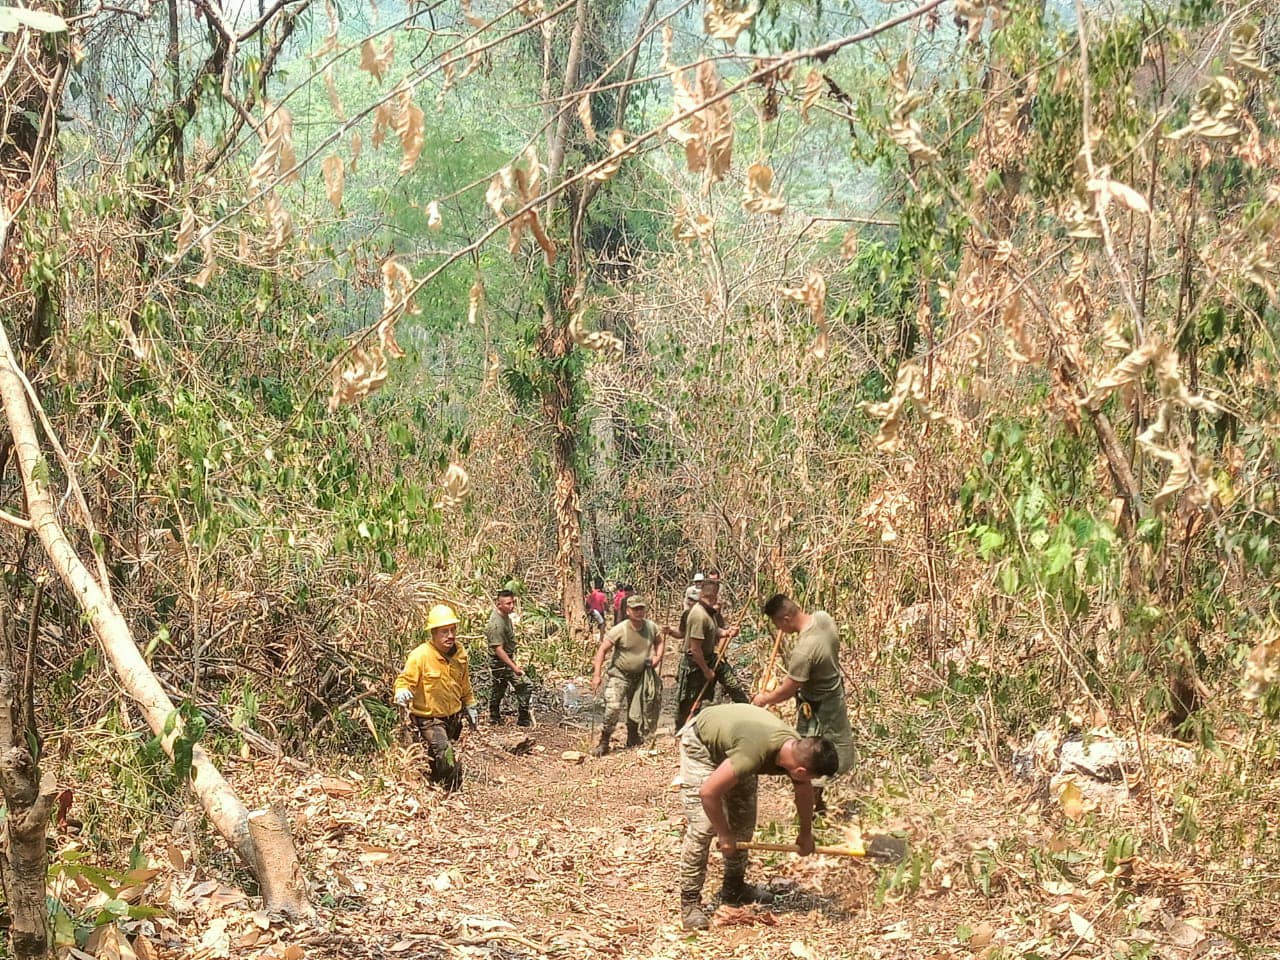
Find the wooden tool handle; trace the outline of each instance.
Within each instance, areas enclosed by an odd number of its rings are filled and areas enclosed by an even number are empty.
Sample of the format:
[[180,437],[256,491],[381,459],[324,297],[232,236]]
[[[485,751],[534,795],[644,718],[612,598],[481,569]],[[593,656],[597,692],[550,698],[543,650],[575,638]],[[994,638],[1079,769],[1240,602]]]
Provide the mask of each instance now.
[[[800,849],[797,844],[748,841],[736,843],[739,849],[800,853]],[[819,846],[815,848],[815,854],[850,857],[862,857],[866,855],[846,847]]]

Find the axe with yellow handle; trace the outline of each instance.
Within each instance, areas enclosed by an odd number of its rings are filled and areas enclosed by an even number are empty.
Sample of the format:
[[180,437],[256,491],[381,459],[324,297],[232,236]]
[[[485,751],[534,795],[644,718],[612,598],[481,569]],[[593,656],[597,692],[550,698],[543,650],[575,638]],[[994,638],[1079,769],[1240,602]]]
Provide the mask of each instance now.
[[[905,838],[889,835],[877,835],[869,838],[865,845],[861,837],[852,837],[844,843],[839,845],[815,847],[814,854],[854,858],[868,858],[893,862],[900,862],[906,859],[909,844]],[[800,849],[797,844],[754,841],[746,841],[735,844],[739,849],[799,853]]]

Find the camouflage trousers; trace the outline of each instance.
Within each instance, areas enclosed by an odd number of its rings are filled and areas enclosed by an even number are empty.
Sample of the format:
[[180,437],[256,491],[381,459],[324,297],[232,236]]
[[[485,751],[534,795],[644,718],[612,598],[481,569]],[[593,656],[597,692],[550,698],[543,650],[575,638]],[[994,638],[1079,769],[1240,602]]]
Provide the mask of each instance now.
[[429,774],[430,781],[448,791],[460,790],[462,779],[462,767],[453,744],[461,737],[463,717],[460,713],[448,717],[429,717],[411,716],[415,739],[426,746],[430,763]]
[[855,745],[844,696],[842,691],[839,696],[832,696],[816,701],[810,701],[798,696],[796,700],[797,711],[796,728],[801,737],[817,736],[831,741],[836,748],[839,759],[838,771],[833,777],[814,780],[815,786],[826,786],[832,780],[851,769],[855,760]]
[[[690,724],[681,732],[681,802],[687,821],[680,862],[680,889],[682,900],[699,900],[706,875],[710,845],[715,838],[715,832],[703,807],[699,792],[702,785],[715,769],[715,765],[694,724]],[[724,808],[730,831],[736,841],[748,841],[753,837],[757,815],[757,776],[743,778],[729,790],[724,799]],[[747,850],[738,850],[725,858],[724,871],[725,877],[744,877],[748,858]]]
[[713,656],[707,663],[715,675],[711,681],[707,681],[689,654],[685,653],[681,658],[677,672],[675,727],[679,731],[688,720],[693,707],[705,687],[705,692],[698,709],[713,704],[718,683],[732,702],[748,703],[751,698],[738,680],[730,665],[724,660]]
[[604,713],[602,726],[605,731],[612,731],[620,720],[625,720],[628,715],[631,702],[637,691],[643,677],[643,672],[629,675],[611,670],[606,676],[603,693]]
[[490,667],[491,673],[491,687],[489,701],[489,711],[492,719],[497,720],[500,716],[501,703],[510,687],[514,691],[520,716],[523,717],[529,715],[532,690],[532,685],[527,676],[518,676],[506,664],[495,657],[491,659]]

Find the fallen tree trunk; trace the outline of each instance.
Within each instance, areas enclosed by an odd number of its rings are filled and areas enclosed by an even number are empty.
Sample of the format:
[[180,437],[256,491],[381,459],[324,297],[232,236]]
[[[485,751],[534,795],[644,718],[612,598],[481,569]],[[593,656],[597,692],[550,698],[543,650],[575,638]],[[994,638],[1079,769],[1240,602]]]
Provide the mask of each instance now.
[[[0,393],[11,434],[25,494],[29,521],[59,577],[76,599],[126,691],[139,704],[148,724],[168,756],[173,759],[175,742],[183,735],[184,725],[173,704],[140,653],[124,617],[82,561],[59,524],[47,481],[48,473],[36,431],[24,382],[5,329],[0,325]],[[279,911],[295,917],[312,913],[303,888],[292,874],[289,857],[259,857],[249,828],[250,813],[198,742],[191,751],[190,784],[210,820],[258,880],[269,912]]]

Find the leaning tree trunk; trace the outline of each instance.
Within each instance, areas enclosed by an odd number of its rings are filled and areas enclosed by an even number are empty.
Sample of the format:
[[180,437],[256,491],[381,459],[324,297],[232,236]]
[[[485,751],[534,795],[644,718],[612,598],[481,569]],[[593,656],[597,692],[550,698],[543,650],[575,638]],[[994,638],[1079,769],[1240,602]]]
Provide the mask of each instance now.
[[[52,565],[69,591],[74,595],[127,692],[137,701],[166,754],[173,758],[174,742],[182,736],[184,727],[172,703],[139,652],[127,622],[76,553],[57,520],[47,480],[48,467],[43,458],[24,384],[5,329],[0,325],[0,395],[8,421],[27,502],[29,522],[39,538]],[[250,834],[250,814],[200,744],[193,745],[191,761],[191,785],[212,823],[259,880],[269,912],[279,911],[297,917],[312,913],[303,888],[294,874],[296,853],[291,859],[265,850],[260,854]]]

